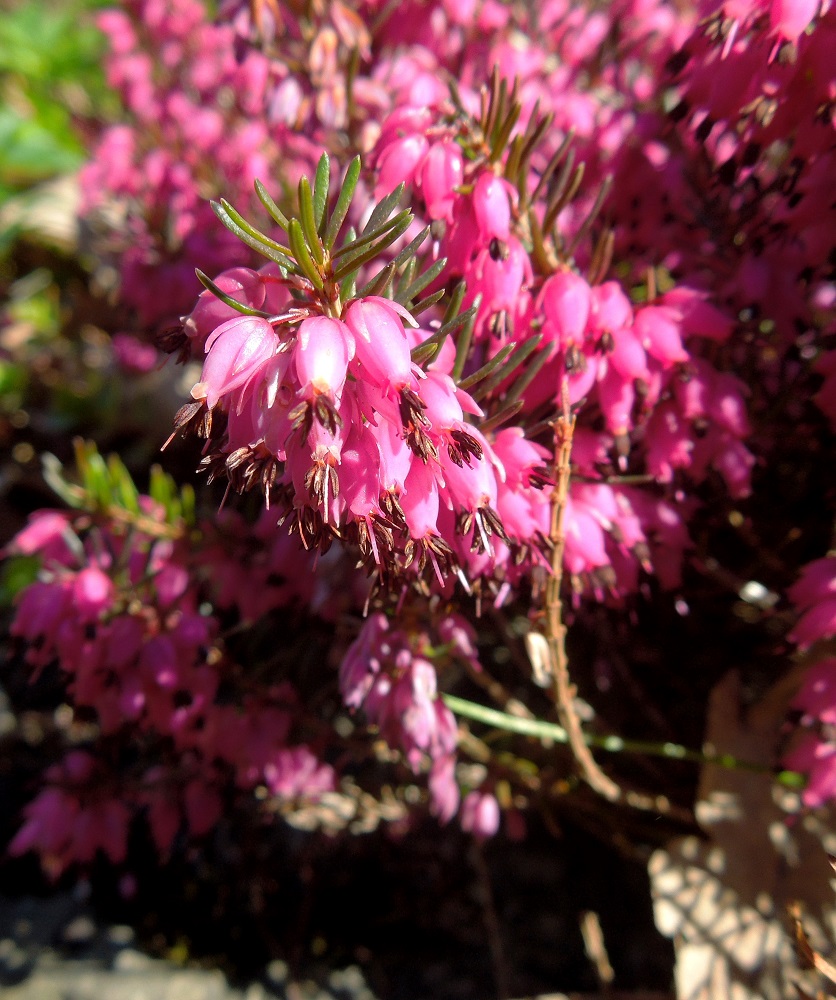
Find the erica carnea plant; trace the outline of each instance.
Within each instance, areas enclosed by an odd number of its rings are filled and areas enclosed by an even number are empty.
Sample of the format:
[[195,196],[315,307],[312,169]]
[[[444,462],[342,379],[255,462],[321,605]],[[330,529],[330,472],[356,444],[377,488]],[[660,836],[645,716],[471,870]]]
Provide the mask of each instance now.
[[[807,428],[792,458],[814,464],[834,418],[833,97],[834,12],[824,4],[706,4],[698,9],[622,1],[610,5],[474,3],[331,4],[223,4],[215,21],[188,0],[137,0],[102,16],[111,44],[109,76],[126,101],[126,123],[106,130],[84,173],[82,214],[94,252],[114,263],[123,324],[188,367],[190,394],[172,420],[207,482],[224,481],[223,503],[196,479],[181,484],[157,471],[143,495],[121,462],[78,444],[78,483],[48,462],[48,478],[71,510],[39,512],[7,549],[10,557],[37,558],[40,575],[18,595],[12,631],[32,672],[59,668],[78,726],[69,725],[67,754],[47,771],[11,850],[36,849],[53,875],[99,852],[122,862],[130,823],[143,816],[162,855],[235,814],[311,827],[407,825],[426,810],[481,837],[524,830],[524,813],[589,790],[629,808],[687,818],[687,809],[640,782],[617,780],[594,748],[706,759],[669,739],[634,743],[582,719],[574,684],[591,664],[569,661],[566,630],[606,609],[629,623],[644,600],[667,591],[685,615],[696,572],[711,575],[711,543],[731,525],[756,535],[758,491],[784,475],[787,426]],[[788,737],[787,764],[811,775],[803,799],[811,807],[834,795],[834,657],[819,654],[835,633],[832,557],[809,563],[821,534],[769,567],[776,598],[759,606],[777,651],[786,634],[814,663],[796,699],[803,731]]]

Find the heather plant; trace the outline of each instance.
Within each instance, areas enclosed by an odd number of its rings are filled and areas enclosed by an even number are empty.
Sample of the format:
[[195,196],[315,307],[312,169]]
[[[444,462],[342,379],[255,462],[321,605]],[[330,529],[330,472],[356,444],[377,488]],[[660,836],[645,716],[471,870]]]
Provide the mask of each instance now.
[[[625,634],[652,597],[686,616],[698,575],[715,572],[763,622],[776,659],[796,645],[811,661],[788,722],[784,764],[810,776],[800,798],[811,808],[834,796],[834,560],[828,555],[833,482],[817,497],[816,524],[758,567],[771,587],[724,572],[715,555],[731,527],[754,536],[770,524],[757,492],[826,460],[834,411],[833,268],[834,11],[817,4],[710,5],[697,11],[647,3],[514,5],[495,2],[378,4],[223,3],[215,20],[191,0],[144,0],[101,15],[111,48],[107,72],[130,114],[104,133],[82,175],[82,216],[94,253],[115,263],[124,329],[113,343],[127,370],[148,368],[149,336],[184,369],[188,395],[172,422],[203,478],[152,473],[145,493],[122,462],[79,442],[76,478],[48,457],[46,478],[70,509],[36,512],[5,552],[38,572],[17,595],[11,632],[29,671],[58,670],[72,708],[65,755],[49,767],[10,850],[37,851],[51,876],[102,854],[122,864],[131,828],[145,823],[160,857],[211,834],[228,810],[305,827],[368,829],[385,820],[401,833],[427,812],[480,838],[524,832],[526,811],[567,808],[588,789],[628,810],[688,820],[690,804],[600,763],[598,749],[744,767],[751,762],[703,753],[672,738],[630,740],[577,699],[576,686],[596,665],[569,656],[572,632],[617,619]],[[804,429],[787,458],[787,426]]]

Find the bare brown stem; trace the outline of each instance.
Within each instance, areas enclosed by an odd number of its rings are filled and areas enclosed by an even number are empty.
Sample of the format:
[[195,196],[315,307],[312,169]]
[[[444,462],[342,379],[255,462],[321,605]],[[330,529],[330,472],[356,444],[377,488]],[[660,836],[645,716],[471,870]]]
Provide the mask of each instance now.
[[561,595],[565,541],[564,521],[571,473],[571,454],[576,418],[570,411],[567,380],[564,376],[562,387],[562,412],[554,424],[555,445],[553,471],[554,486],[551,499],[550,540],[552,544],[551,561],[551,574],[546,584],[545,597],[545,626],[554,683],[555,702],[560,722],[568,734],[569,743],[583,779],[597,792],[609,801],[617,801],[623,797],[619,786],[603,772],[595,760],[586,742],[574,704],[575,689],[570,678],[566,648],[566,627],[564,622]]

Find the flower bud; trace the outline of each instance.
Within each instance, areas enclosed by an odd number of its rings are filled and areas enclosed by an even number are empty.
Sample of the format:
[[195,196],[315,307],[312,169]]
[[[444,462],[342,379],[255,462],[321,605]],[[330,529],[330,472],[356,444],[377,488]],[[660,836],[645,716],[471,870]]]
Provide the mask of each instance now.
[[420,168],[420,183],[429,218],[452,220],[452,209],[457,187],[461,185],[463,180],[463,160],[459,146],[454,141],[443,141],[432,144]]
[[338,399],[345,383],[348,365],[354,353],[354,339],[346,324],[339,320],[324,316],[316,316],[303,320],[299,328],[294,358],[298,378],[304,392],[311,390]]
[[507,182],[492,173],[487,172],[480,175],[473,192],[473,205],[482,238],[487,242],[495,238],[506,242],[510,232],[510,202]]

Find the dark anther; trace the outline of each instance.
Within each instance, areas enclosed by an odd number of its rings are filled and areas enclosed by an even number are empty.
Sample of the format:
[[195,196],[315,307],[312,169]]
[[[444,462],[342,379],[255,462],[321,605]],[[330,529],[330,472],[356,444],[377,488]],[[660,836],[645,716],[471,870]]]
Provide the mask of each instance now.
[[494,261],[504,261],[508,259],[509,253],[509,249],[507,244],[495,237],[491,239],[489,246],[489,254]]

